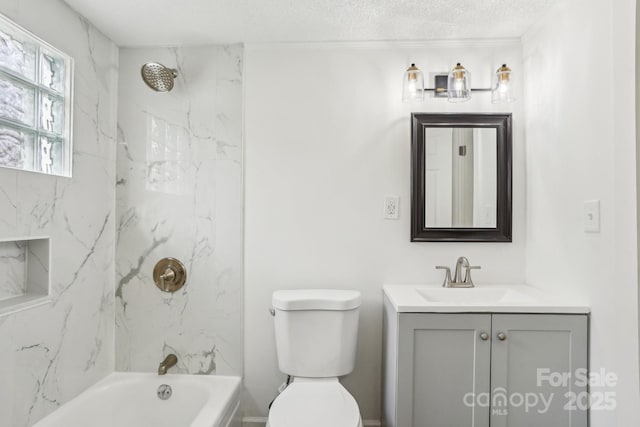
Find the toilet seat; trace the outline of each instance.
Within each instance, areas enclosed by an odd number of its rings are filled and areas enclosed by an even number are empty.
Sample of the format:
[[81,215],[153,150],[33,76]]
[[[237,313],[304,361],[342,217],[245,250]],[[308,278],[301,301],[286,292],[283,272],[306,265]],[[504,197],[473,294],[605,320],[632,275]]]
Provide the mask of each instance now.
[[357,427],[361,425],[361,419],[357,403],[351,394],[338,382],[337,378],[321,379],[303,379],[297,378],[274,400],[269,414],[268,427]]

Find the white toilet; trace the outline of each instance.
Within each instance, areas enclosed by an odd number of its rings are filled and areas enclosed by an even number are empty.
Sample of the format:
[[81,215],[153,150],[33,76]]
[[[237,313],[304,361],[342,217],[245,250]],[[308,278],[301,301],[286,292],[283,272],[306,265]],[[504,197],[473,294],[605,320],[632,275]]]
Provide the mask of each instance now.
[[272,303],[275,314],[275,333],[279,367],[281,371],[293,377],[293,382],[274,400],[269,413],[267,427],[363,427],[358,405],[350,393],[340,384],[338,377],[352,372],[355,363],[360,295],[358,291],[321,289],[323,290],[285,290],[273,292]]

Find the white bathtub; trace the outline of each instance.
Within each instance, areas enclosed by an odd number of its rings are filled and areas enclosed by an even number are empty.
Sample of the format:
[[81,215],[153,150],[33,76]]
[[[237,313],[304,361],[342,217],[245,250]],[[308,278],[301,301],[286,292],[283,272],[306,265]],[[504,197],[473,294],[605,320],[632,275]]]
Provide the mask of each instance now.
[[[61,407],[37,423],[34,427],[219,427],[240,427],[240,418],[238,411],[241,383],[240,377],[222,376],[169,374],[162,376],[149,373],[113,373]],[[170,385],[173,394],[166,400],[161,400],[156,392],[162,384]]]

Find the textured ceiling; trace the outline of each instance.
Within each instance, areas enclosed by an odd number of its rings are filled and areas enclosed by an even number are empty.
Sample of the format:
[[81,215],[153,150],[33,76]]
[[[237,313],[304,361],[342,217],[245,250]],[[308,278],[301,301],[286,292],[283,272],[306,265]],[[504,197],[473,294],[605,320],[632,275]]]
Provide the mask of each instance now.
[[120,46],[192,45],[214,43],[244,42],[249,43],[270,42],[420,40],[519,37],[557,0],[155,0],[64,0],[74,9],[86,17]]

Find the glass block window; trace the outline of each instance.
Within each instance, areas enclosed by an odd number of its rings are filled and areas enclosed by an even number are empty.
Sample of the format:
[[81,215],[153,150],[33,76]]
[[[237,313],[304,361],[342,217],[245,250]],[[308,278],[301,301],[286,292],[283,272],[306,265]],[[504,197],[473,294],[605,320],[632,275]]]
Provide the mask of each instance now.
[[72,82],[73,62],[72,58],[32,34],[4,16],[0,14],[0,166],[71,177],[72,146],[71,133],[72,105]]

